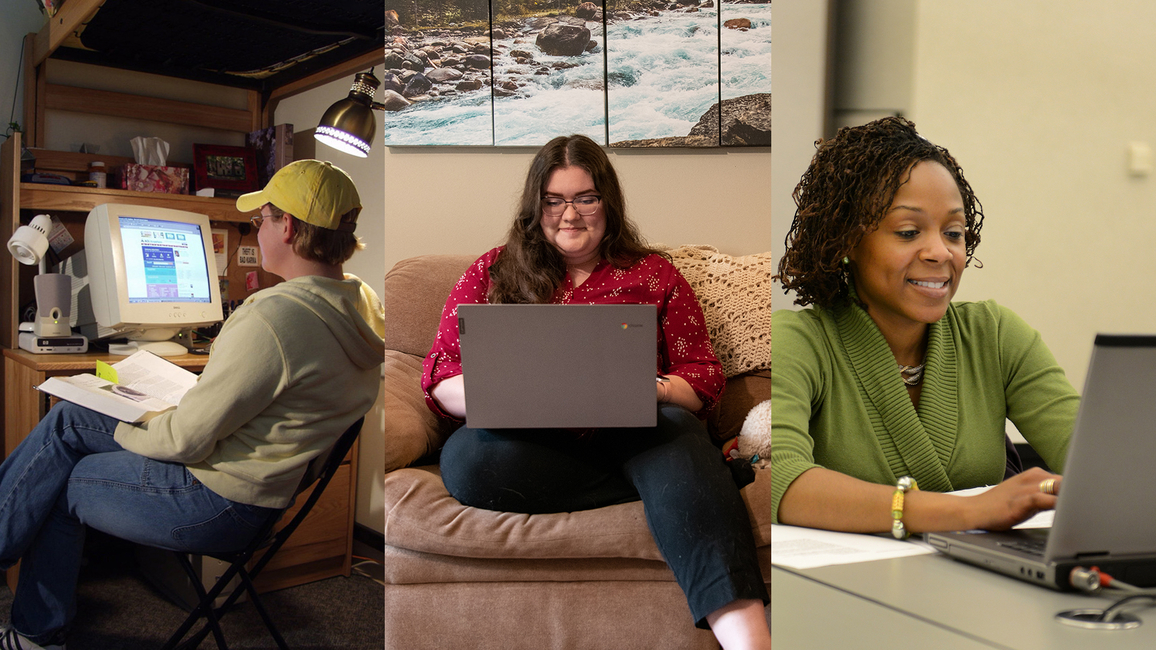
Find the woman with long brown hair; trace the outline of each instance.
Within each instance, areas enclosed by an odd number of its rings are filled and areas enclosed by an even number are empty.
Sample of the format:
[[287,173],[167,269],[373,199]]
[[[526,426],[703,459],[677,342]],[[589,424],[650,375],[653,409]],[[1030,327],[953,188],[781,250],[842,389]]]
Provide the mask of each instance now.
[[656,305],[658,313],[657,373],[666,381],[656,382],[657,427],[576,431],[560,429],[488,430],[463,426],[452,434],[442,451],[440,464],[445,485],[454,497],[466,505],[494,510],[531,513],[569,512],[642,499],[650,530],[685,593],[697,626],[710,627],[724,647],[771,648],[764,605],[770,601],[757,561],[749,518],[735,481],[699,418],[715,405],[726,380],[711,347],[702,312],[692,289],[667,258],[645,244],[626,215],[623,194],[616,174],[602,148],[585,136],[557,137],[542,148],[531,163],[519,207],[505,244],[486,253],[467,270],[447,300],[438,335],[424,364],[423,385],[430,408],[439,414],[465,420],[466,404],[460,361],[457,305],[473,303],[636,303]]

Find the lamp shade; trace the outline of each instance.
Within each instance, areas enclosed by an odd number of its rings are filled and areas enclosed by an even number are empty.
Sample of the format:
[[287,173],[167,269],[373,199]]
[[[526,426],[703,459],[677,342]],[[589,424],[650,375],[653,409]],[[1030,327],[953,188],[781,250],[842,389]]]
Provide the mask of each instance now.
[[348,96],[330,106],[325,112],[315,130],[315,139],[340,151],[359,157],[367,157],[376,131],[376,122],[373,112],[373,96],[381,82],[371,73],[358,73]]
[[21,263],[27,265],[36,265],[42,260],[49,247],[48,233],[52,227],[51,217],[45,214],[34,216],[30,225],[18,227],[7,243],[9,252]]

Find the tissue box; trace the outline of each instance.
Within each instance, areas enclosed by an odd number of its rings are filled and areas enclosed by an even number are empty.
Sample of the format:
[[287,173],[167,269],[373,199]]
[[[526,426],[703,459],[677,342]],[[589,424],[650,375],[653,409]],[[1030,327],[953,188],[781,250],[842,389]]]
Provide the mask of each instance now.
[[142,165],[135,163],[127,163],[122,167],[120,185],[121,189],[145,192],[155,192],[179,194],[188,194],[189,184],[189,168],[183,167]]

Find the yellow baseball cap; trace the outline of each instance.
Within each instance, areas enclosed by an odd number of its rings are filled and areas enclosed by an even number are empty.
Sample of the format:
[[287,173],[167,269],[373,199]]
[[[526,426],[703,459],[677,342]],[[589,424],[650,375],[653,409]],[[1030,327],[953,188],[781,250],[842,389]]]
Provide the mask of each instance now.
[[[237,209],[242,212],[254,211],[269,203],[303,221],[326,229],[348,231],[355,231],[357,214],[362,206],[356,187],[346,172],[326,161],[312,160],[301,160],[290,163],[275,173],[263,190],[241,195],[236,202]],[[343,223],[340,218],[356,208],[352,216]]]

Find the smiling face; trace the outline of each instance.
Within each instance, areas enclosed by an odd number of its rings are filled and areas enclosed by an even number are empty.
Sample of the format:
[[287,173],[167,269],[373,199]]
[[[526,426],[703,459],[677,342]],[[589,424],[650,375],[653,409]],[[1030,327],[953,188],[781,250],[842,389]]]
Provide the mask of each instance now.
[[868,313],[890,343],[902,337],[923,335],[927,325],[941,319],[957,290],[967,259],[965,242],[966,222],[963,200],[955,180],[947,169],[937,162],[921,161],[910,168],[908,180],[901,185],[885,215],[876,228],[865,236],[848,257],[851,261],[856,291],[868,308]]
[[[580,216],[571,204],[567,204],[565,212],[560,216],[541,215],[541,225],[544,237],[560,251],[568,266],[581,266],[599,260],[599,246],[605,231],[605,214],[602,207],[590,215]],[[590,174],[583,168],[574,166],[558,167],[550,173],[543,191],[543,197],[556,197],[571,202],[575,197],[589,195],[598,196],[598,191]]]

